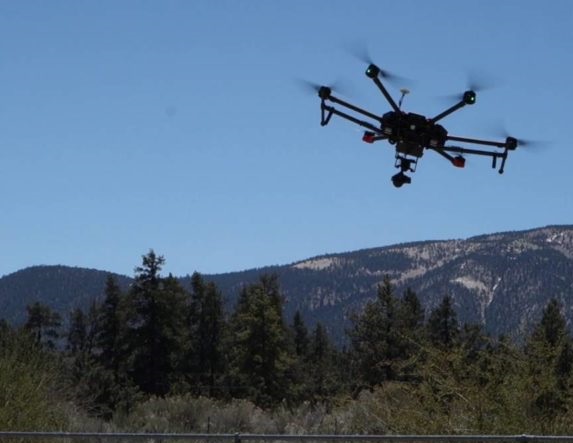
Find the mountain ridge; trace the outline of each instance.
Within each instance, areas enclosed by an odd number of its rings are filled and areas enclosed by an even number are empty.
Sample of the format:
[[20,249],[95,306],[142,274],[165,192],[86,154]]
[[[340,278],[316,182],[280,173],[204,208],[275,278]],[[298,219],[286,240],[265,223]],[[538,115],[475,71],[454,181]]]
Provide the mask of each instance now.
[[[573,320],[573,225],[549,225],[539,228],[482,234],[464,239],[415,241],[338,253],[324,254],[282,265],[276,265],[219,274],[204,274],[205,279],[214,281],[223,293],[230,309],[242,287],[257,280],[261,274],[274,273],[278,275],[285,301],[285,314],[289,320],[298,309],[310,326],[320,320],[339,342],[343,341],[344,331],[350,324],[353,313],[360,312],[364,305],[375,296],[377,286],[386,274],[390,277],[399,296],[409,287],[417,293],[427,313],[439,304],[444,295],[451,295],[460,321],[483,324],[488,333],[520,337],[539,316],[550,297],[558,298],[564,306],[564,314],[570,324]],[[0,316],[14,322],[22,322],[26,304],[41,300],[64,315],[75,307],[87,307],[94,299],[101,298],[106,277],[112,274],[125,290],[132,281],[131,277],[106,271],[58,265],[54,266],[32,266],[0,278]],[[190,288],[190,275],[179,278],[184,287]]]

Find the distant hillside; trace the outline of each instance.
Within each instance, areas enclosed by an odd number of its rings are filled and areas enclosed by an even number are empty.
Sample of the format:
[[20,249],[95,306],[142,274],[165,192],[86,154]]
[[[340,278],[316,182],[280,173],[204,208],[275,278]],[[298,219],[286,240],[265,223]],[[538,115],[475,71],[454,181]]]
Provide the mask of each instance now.
[[[352,313],[360,311],[366,302],[375,296],[377,285],[385,275],[390,275],[400,296],[407,286],[416,291],[427,311],[437,305],[445,294],[452,295],[461,322],[481,322],[490,333],[520,336],[539,316],[550,297],[556,297],[563,303],[568,321],[573,322],[573,225],[567,226],[553,226],[525,231],[490,234],[462,240],[432,241],[403,244],[310,258],[290,265],[268,267],[233,273],[204,276],[216,283],[226,296],[228,305],[232,305],[241,287],[257,280],[262,273],[278,273],[285,300],[285,312],[288,319],[299,309],[310,325],[321,320],[338,340],[342,338]],[[75,268],[44,266],[25,269],[0,279],[0,316],[16,321],[22,319],[25,305],[39,299],[64,313],[74,306],[86,306],[94,297],[101,296],[107,272]],[[123,287],[129,286],[130,278],[116,275]],[[188,289],[190,276],[180,279]]]
[[453,297],[460,320],[464,322],[482,323],[490,333],[520,336],[538,318],[550,298],[556,297],[563,303],[569,323],[573,322],[573,225],[546,227],[532,230],[482,235],[464,240],[431,241],[403,244],[311,258],[286,266],[279,266],[222,275],[209,276],[228,294],[236,293],[241,286],[256,279],[260,273],[278,273],[287,303],[285,312],[290,316],[298,308],[310,324],[319,319],[336,335],[340,337],[353,312],[359,312],[367,301],[375,296],[377,284],[387,275],[391,277],[399,295],[408,287],[416,292],[428,312],[439,303],[446,293]]
[[102,295],[106,280],[109,275],[113,275],[122,288],[126,289],[131,282],[130,278],[120,275],[97,270],[62,266],[34,266],[13,273],[0,279],[0,317],[17,324],[23,322],[26,316],[26,306],[38,301],[48,305],[64,315],[77,307],[85,308],[94,300]]

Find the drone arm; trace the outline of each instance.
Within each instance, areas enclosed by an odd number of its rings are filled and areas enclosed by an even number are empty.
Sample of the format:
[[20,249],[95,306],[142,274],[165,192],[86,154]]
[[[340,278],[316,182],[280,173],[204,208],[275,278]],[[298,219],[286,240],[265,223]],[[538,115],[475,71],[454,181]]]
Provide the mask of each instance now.
[[321,125],[324,126],[329,122],[332,115],[336,115],[370,130],[371,131],[377,134],[380,134],[380,129],[369,122],[363,121],[351,115],[344,112],[340,111],[335,108],[331,106],[326,105],[323,100],[321,104]]
[[438,149],[443,149],[443,151],[456,153],[463,154],[479,155],[486,156],[491,156],[501,158],[505,154],[491,151],[484,151],[476,149],[471,149],[454,146],[445,146]]
[[[490,151],[483,151],[475,149],[471,149],[459,147],[451,146],[443,146],[445,147],[434,149],[434,150],[443,155],[447,152],[462,154],[468,154],[475,155],[488,156],[492,158],[492,168],[496,168],[497,160],[499,157],[502,161],[498,172],[503,175],[506,160],[507,160],[508,149],[506,148],[503,153]],[[445,151],[442,153],[438,151]]]
[[452,136],[448,135],[447,138],[449,140],[468,143],[484,145],[488,146],[492,146],[500,148],[508,148],[507,144],[507,140],[506,142],[499,142],[491,141],[462,137]]
[[372,78],[373,81],[384,96],[388,102],[395,112],[399,113],[400,109],[378,77],[379,76],[376,76]]
[[440,120],[467,105],[471,105],[475,104],[476,100],[476,93],[471,90],[466,90],[463,94],[459,102],[444,111],[428,121],[431,123],[435,123]]
[[454,157],[445,152],[442,148],[434,148],[432,147],[428,149],[430,149],[436,152],[445,158],[449,161],[453,163],[454,163]]
[[338,104],[372,119],[377,121],[381,123],[381,118],[377,115],[349,103],[331,95],[327,99],[334,103]]
[[466,105],[466,101],[462,100],[460,102],[453,106],[447,109],[441,113],[429,120],[431,123],[435,123],[440,120],[456,111],[460,109]]

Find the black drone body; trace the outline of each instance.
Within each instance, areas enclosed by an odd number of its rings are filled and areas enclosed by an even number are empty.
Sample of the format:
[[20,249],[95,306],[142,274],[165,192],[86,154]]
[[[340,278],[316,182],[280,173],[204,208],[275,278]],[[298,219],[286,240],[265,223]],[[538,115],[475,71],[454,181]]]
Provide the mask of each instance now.
[[[492,157],[492,167],[496,168],[498,159],[502,159],[498,173],[503,173],[509,149],[514,150],[518,145],[518,140],[509,136],[502,142],[483,140],[471,138],[452,136],[438,121],[467,105],[476,103],[476,93],[472,89],[464,92],[459,102],[432,118],[413,113],[407,113],[401,110],[383,84],[380,78],[384,76],[384,72],[374,64],[370,64],[366,71],[366,76],[371,78],[390,105],[392,110],[380,116],[367,111],[333,96],[331,88],[324,86],[318,88],[318,95],[321,100],[321,126],[327,125],[334,114],[361,126],[366,129],[363,136],[363,142],[371,143],[381,140],[386,140],[395,147],[395,167],[401,171],[392,177],[393,184],[397,187],[411,183],[411,178],[404,173],[415,172],[418,160],[427,149],[436,152],[457,167],[465,167],[464,153]],[[501,152],[492,150],[472,149],[448,144],[453,142],[482,145],[503,149]],[[370,121],[362,120],[346,111],[342,111],[327,103],[328,102],[339,105],[355,113],[367,117]],[[402,99],[408,91],[402,90]]]

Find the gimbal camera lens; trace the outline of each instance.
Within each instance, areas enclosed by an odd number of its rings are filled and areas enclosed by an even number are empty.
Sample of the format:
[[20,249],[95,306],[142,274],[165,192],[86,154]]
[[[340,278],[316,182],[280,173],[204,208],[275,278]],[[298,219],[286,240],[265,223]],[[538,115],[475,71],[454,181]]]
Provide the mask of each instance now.
[[403,173],[404,172],[400,172],[396,174],[391,178],[391,179],[394,186],[398,188],[404,185],[405,184],[410,184],[411,182],[411,178]]

